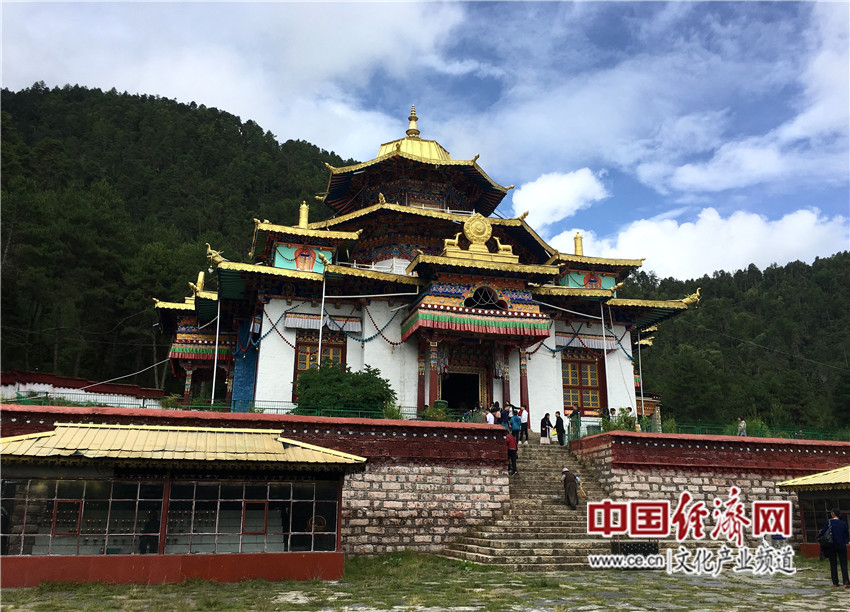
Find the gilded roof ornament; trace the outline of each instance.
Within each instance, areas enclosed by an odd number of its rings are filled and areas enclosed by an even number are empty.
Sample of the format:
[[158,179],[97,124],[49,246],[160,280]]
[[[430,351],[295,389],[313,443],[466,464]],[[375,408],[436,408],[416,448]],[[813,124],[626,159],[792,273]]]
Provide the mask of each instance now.
[[464,223],[463,232],[470,243],[469,251],[474,252],[489,252],[485,244],[490,238],[492,234],[492,228],[488,219],[477,212]]
[[409,138],[419,138],[420,132],[417,125],[417,118],[415,110],[415,105],[413,105],[411,109],[411,114],[408,119],[410,123],[408,129],[406,133]]
[[216,266],[223,262],[228,261],[227,259],[222,256],[222,251],[219,251],[212,249],[210,244],[206,243],[207,250],[206,255],[208,261],[211,267],[214,263]]
[[[477,212],[464,222],[463,233],[471,245],[466,251],[460,247],[459,240],[461,232],[456,233],[454,238],[444,238],[444,249],[441,257],[447,257],[489,262],[518,263],[519,259],[513,252],[511,245],[502,244],[498,237],[493,237],[491,220]],[[486,243],[492,238],[495,240],[497,249],[496,253],[491,253]]]
[[203,271],[200,271],[198,274],[196,283],[189,282],[188,285],[192,292],[192,296],[197,296],[204,288],[204,282],[205,276]]
[[696,292],[687,296],[680,301],[687,305],[691,305],[700,302],[700,288],[698,288]]

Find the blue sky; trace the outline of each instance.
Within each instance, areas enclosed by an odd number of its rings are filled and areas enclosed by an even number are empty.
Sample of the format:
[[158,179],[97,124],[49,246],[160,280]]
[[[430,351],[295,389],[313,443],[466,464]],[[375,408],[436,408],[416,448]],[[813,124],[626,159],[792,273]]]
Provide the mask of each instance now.
[[255,121],[281,139],[303,139],[350,159],[374,158],[381,143],[403,136],[411,103],[416,105],[422,137],[439,141],[457,160],[474,158],[497,183],[516,186],[497,212],[507,217],[529,211],[528,221],[554,246],[571,253],[574,232],[583,232],[585,255],[647,259],[643,269],[683,279],[728,270],[828,256],[850,248],[850,84],[850,4],[843,2],[771,2],[323,3],[18,3],[2,2],[2,85],[15,91],[43,79],[50,87],[71,84],[156,95],[218,108]]

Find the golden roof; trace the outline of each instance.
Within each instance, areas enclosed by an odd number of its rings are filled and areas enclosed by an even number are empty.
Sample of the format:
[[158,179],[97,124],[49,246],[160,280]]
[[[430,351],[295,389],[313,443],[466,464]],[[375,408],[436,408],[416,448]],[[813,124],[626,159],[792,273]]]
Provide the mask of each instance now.
[[796,490],[815,490],[846,489],[850,488],[850,465],[839,468],[801,477],[781,482],[777,484],[778,487]]
[[161,301],[154,298],[156,309],[169,310],[179,310],[194,311],[195,309],[194,297],[188,297],[181,303]]
[[613,291],[609,289],[593,289],[569,287],[554,285],[547,285],[543,286],[530,288],[533,295],[557,296],[570,296],[583,297],[606,298],[613,296]]
[[621,298],[614,298],[606,302],[609,306],[648,308],[659,308],[687,310],[688,306],[682,300],[649,300]]
[[419,286],[425,283],[422,280],[416,277],[402,275],[389,273],[376,270],[368,270],[336,265],[328,265],[325,269],[327,273],[338,274],[346,276],[360,277],[389,282],[395,282]]
[[[338,213],[347,213],[352,207],[353,194],[357,194],[371,184],[363,171],[375,166],[393,169],[397,172],[410,172],[413,165],[420,164],[426,168],[435,167],[446,168],[450,181],[463,179],[471,181],[478,187],[477,199],[473,206],[477,211],[488,214],[492,213],[506,194],[513,186],[501,186],[490,178],[477,163],[478,154],[471,160],[453,160],[447,150],[435,141],[420,139],[414,107],[409,118],[410,126],[405,137],[381,145],[377,157],[369,161],[339,168],[324,163],[331,173],[325,194],[317,197]],[[403,164],[404,159],[415,163]]]
[[408,119],[410,123],[405,137],[380,145],[377,158],[399,152],[425,160],[436,162],[451,161],[451,157],[447,150],[433,140],[422,140],[419,136],[415,106],[413,106]]
[[548,264],[559,263],[574,263],[596,265],[602,265],[624,267],[642,267],[644,259],[617,259],[594,257],[564,253],[559,252],[552,256]]
[[270,266],[229,262],[224,262],[218,265],[218,270],[225,270],[247,272],[271,276],[277,276],[296,279],[322,281],[322,274],[317,272],[310,272],[291,269],[278,268]]
[[67,458],[75,457],[90,459],[220,462],[273,463],[295,464],[303,469],[359,465],[367,462],[365,458],[280,437],[274,429],[241,429],[164,426],[57,423],[54,431],[4,438],[0,439],[0,453],[4,459],[13,458],[23,460]]
[[267,221],[261,221],[255,218],[254,221],[255,225],[251,250],[248,256],[253,258],[256,249],[258,236],[261,233],[293,236],[305,238],[316,238],[340,241],[345,240],[356,240],[361,232],[335,231],[331,231],[308,226],[306,227],[288,226],[273,224]]
[[450,267],[469,268],[488,271],[507,272],[517,272],[532,275],[554,276],[559,272],[555,266],[516,264],[512,263],[490,262],[429,255],[420,254],[407,266],[407,272],[411,274],[419,265],[428,264],[438,267]]

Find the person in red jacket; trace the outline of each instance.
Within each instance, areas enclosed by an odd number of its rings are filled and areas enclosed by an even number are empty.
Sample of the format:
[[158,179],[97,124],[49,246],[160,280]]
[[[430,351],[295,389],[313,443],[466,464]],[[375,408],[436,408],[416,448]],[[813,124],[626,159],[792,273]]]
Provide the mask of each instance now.
[[507,444],[509,469],[508,467],[509,476],[518,474],[517,467],[517,448],[518,448],[516,439],[509,431],[506,436]]

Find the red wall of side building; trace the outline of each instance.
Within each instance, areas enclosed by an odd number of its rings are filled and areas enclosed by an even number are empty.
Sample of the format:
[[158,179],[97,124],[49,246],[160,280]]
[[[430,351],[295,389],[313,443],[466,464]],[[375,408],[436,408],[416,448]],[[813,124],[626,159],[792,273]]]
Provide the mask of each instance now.
[[192,555],[118,555],[62,557],[37,556],[3,557],[0,588],[34,587],[45,581],[91,582],[96,581],[123,584],[135,583],[156,584],[181,581],[194,578],[227,582],[261,578],[271,581],[292,580],[337,580],[342,578],[344,569],[344,553],[338,552],[319,553],[287,553]]

